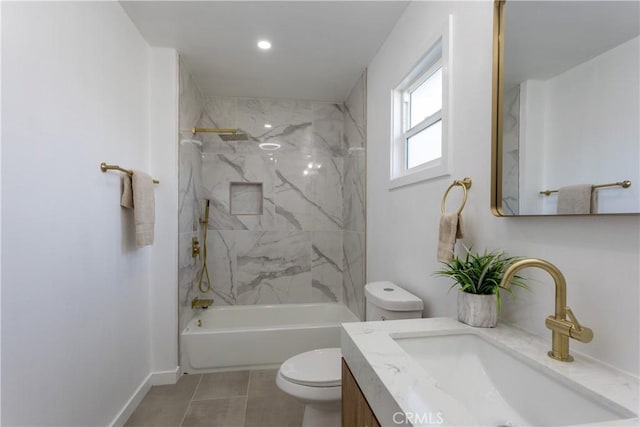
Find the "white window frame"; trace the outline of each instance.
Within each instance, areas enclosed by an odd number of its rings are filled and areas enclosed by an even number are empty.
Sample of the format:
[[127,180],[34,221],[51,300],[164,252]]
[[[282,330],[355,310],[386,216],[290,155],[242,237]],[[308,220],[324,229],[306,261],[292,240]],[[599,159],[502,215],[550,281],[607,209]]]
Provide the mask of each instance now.
[[440,58],[407,88],[402,91],[402,112],[401,112],[403,124],[402,141],[405,153],[404,158],[404,168],[408,171],[418,168],[426,167],[429,163],[424,163],[411,168],[408,165],[409,158],[406,152],[409,139],[442,119],[442,108],[424,119],[411,128],[411,103],[410,98],[412,93],[423,83],[433,76],[442,66],[442,60]]
[[[389,190],[450,175],[452,159],[451,154],[451,143],[449,139],[451,124],[449,111],[450,107],[451,81],[451,47],[452,15],[428,45],[429,47],[424,55],[412,69],[392,91],[392,102],[391,109],[392,115],[391,156]],[[409,99],[410,93],[442,67],[442,109],[409,129],[410,120]],[[442,121],[441,157],[408,169],[407,148],[407,140],[438,121]]]

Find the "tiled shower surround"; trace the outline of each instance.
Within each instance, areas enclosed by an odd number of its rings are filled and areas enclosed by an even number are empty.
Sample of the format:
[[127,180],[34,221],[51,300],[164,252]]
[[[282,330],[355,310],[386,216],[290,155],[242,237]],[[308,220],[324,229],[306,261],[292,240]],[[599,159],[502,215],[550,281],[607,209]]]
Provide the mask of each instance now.
[[520,86],[518,85],[504,92],[503,133],[503,167],[504,173],[502,181],[502,205],[504,212],[508,215],[519,215],[519,138],[520,116]]
[[[203,133],[194,136],[204,144],[182,143],[180,150],[180,201],[181,245],[180,273],[181,326],[185,325],[191,315],[190,300],[198,295],[197,282],[201,260],[190,258],[191,237],[200,236],[198,218],[204,214],[205,198],[210,200],[207,265],[213,284],[213,297],[218,305],[275,304],[344,301],[358,316],[363,316],[365,201],[365,121],[365,76],[359,80],[344,104],[294,100],[221,97],[202,97],[187,72],[181,67],[181,128],[199,127],[238,128],[248,137],[243,141],[224,141],[218,135]],[[280,149],[270,151],[259,148],[260,143],[280,144]]]
[[[179,147],[179,238],[178,242],[179,256],[178,262],[179,272],[178,282],[179,288],[179,327],[181,332],[192,317],[190,301],[198,295],[198,276],[202,263],[199,258],[192,258],[191,253],[191,242],[194,237],[202,242],[202,234],[199,222],[204,213],[202,190],[202,161],[201,150],[199,146],[189,141],[192,137],[190,133],[181,131]],[[191,128],[200,120],[204,106],[204,99],[198,89],[191,75],[185,71],[181,59],[180,63],[179,104],[179,125],[181,130]]]

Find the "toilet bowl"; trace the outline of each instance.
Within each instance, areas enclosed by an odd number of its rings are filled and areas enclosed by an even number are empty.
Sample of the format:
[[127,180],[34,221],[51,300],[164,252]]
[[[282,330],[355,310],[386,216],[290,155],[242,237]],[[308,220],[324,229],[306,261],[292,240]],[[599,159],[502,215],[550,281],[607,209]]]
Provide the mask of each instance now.
[[299,354],[290,358],[282,364],[276,377],[276,383],[281,390],[288,394],[297,398],[305,404],[305,409],[303,421],[303,426],[308,427],[312,426],[321,427],[339,426],[341,422],[340,402],[341,398],[341,353],[340,348],[323,348]]
[[[276,377],[276,384],[284,392],[302,401],[305,405],[303,427],[337,427],[341,425],[341,352],[340,348],[322,348],[293,356],[284,362],[281,366]],[[423,304],[422,300],[392,283],[387,281],[370,283],[365,286],[366,310],[366,320],[386,320],[416,318],[420,318],[422,314]]]

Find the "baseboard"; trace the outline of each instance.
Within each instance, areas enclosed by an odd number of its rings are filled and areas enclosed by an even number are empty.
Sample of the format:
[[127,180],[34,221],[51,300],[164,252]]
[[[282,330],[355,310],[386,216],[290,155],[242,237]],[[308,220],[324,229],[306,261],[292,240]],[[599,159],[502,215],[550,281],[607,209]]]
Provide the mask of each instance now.
[[110,426],[113,427],[122,427],[142,400],[150,388],[151,384],[150,380],[151,380],[153,373],[149,373],[149,374],[136,390],[123,407],[111,423]]
[[179,380],[180,376],[180,367],[176,366],[175,370],[151,372],[150,376],[151,374],[150,382],[152,386],[161,385],[175,384]]
[[122,427],[140,403],[152,386],[157,385],[175,384],[179,378],[180,374],[180,369],[178,365],[175,370],[152,372],[145,378],[114,419],[109,425],[111,427]]

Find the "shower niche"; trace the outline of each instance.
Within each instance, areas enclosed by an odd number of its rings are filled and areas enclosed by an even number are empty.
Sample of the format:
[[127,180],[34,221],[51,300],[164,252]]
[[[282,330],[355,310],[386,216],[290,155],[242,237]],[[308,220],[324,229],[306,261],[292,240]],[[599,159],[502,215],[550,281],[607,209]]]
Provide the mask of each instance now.
[[263,215],[263,183],[230,182],[229,206],[231,215]]

